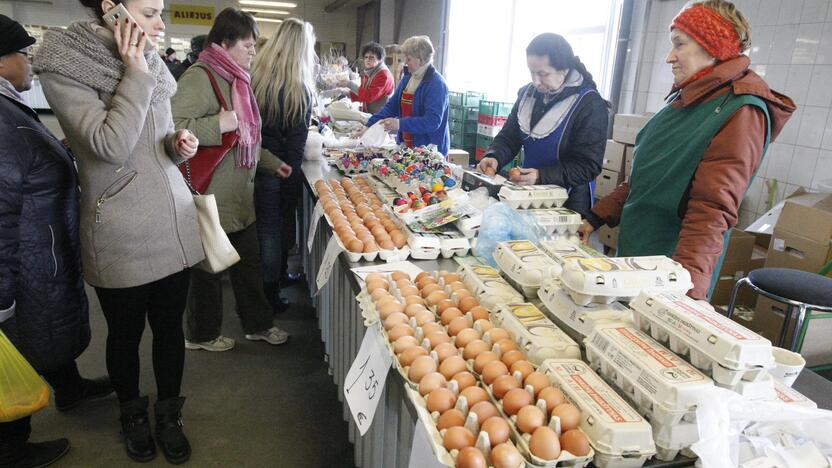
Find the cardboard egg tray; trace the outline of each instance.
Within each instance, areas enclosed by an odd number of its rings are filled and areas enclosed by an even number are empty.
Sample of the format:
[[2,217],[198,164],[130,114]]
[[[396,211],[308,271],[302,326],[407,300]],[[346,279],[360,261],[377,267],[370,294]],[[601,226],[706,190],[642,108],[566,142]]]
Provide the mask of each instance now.
[[501,276],[499,271],[487,265],[473,265],[469,264],[460,266],[458,272],[462,278],[462,281],[469,290],[477,297],[484,307],[493,312],[500,304],[507,303],[517,303],[525,301],[523,296],[519,293]]
[[785,404],[792,404],[812,408],[817,408],[817,404],[802,394],[781,382],[775,379],[774,387],[777,400]]
[[581,353],[579,345],[553,323],[534,305],[530,303],[502,304],[492,315],[494,323],[509,332],[525,354],[530,362],[538,365],[546,359],[559,358],[569,358],[580,359]]
[[454,225],[466,238],[471,239],[475,238],[478,234],[482,220],[482,213],[480,211],[475,215],[465,215],[453,222]]
[[580,214],[572,210],[565,208],[551,208],[547,209],[532,209],[524,211],[534,219],[534,221],[544,229],[548,235],[567,235],[569,234],[576,235],[582,223],[582,219]]
[[539,247],[557,262],[562,265],[571,259],[584,258],[590,259],[593,258],[606,258],[603,254],[581,243],[575,243],[568,240],[554,239],[540,241]]
[[559,277],[562,271],[561,265],[556,262],[542,251],[533,243],[529,239],[498,242],[493,254],[494,259],[510,283],[518,288],[528,298],[535,298],[541,282],[549,278]]
[[670,348],[674,352],[686,358],[697,368],[708,374],[719,384],[729,387],[738,386],[741,381],[756,382],[765,379],[766,371],[775,365],[770,341],[722,315],[709,305],[694,300],[682,294],[644,292],[630,302],[636,326]]
[[594,328],[599,324],[612,323],[621,323],[632,324],[632,310],[617,302],[606,304],[591,304],[584,306],[576,304],[562,287],[559,279],[551,279],[544,282],[538,292],[538,296],[545,307],[542,311],[547,314],[558,324],[563,326],[565,332],[574,338],[579,339],[581,343],[585,337],[589,336]]
[[498,193],[498,198],[507,203],[514,209],[527,209],[534,208],[539,209],[543,208],[562,207],[564,203],[568,200],[568,192],[564,188],[554,185],[517,185],[510,182],[505,182],[501,187]]
[[587,258],[572,259],[564,264],[561,279],[563,286],[570,294],[575,302],[580,305],[587,305],[592,302],[601,303],[610,303],[616,300],[627,300],[644,291],[682,293],[686,293],[692,286],[689,272],[680,264],[667,257],[661,256],[651,256],[649,257]]
[[650,424],[637,412],[585,363],[577,359],[551,359],[543,362],[538,369],[549,377],[554,386],[558,387],[571,402],[582,411],[580,429],[586,433],[595,452],[593,463],[600,468],[632,468],[641,466],[657,452]]

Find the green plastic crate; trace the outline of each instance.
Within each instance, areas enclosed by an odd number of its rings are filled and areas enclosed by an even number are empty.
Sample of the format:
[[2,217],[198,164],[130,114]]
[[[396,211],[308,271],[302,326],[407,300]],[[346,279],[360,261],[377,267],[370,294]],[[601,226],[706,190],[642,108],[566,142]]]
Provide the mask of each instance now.
[[493,137],[489,137],[484,135],[477,134],[476,139],[476,143],[477,147],[488,148],[492,143],[494,139]]
[[464,108],[464,120],[471,122],[477,122],[479,117],[479,106]]
[[476,148],[476,135],[467,134],[461,133],[455,133],[451,132],[451,145],[455,148],[460,148],[464,149],[469,148]]
[[507,116],[510,114],[513,104],[514,103],[503,102],[489,101],[483,100],[479,102],[479,113],[488,115],[493,116]]
[[461,120],[451,119],[449,122],[449,129],[452,134],[457,133],[461,134],[465,132],[465,121]]
[[476,107],[479,103],[485,97],[484,93],[472,91],[462,92],[453,92],[449,92],[450,106],[471,107]]
[[467,119],[468,110],[464,107],[456,106],[451,106],[449,109],[449,120],[457,120],[462,121]]

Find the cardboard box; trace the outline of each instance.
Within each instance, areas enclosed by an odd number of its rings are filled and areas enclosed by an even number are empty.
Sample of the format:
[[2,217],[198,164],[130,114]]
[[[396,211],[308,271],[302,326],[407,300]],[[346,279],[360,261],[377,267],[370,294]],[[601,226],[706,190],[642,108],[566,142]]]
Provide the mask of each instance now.
[[595,191],[595,197],[599,199],[604,197],[609,194],[618,186],[621,181],[621,176],[620,172],[617,172],[606,169],[602,169],[601,173],[596,180]]
[[[806,359],[808,367],[832,364],[832,341],[827,337],[832,336],[832,314],[815,312],[808,312],[805,322],[806,333],[802,340],[798,341],[797,351]],[[759,296],[753,319],[751,329],[769,339],[776,345],[780,330],[785,319],[786,305],[772,300],[763,296]],[[786,341],[782,347],[789,348],[791,333],[795,326],[797,312],[794,312],[791,322],[786,333]]]
[[625,153],[626,145],[617,142],[613,140],[607,140],[603,162],[603,169],[606,169],[617,172],[622,172],[624,167]]
[[456,164],[466,169],[469,165],[469,161],[470,155],[467,151],[460,149],[449,149],[447,159],[451,163]]
[[811,272],[817,272],[832,259],[832,194],[820,193],[804,193],[785,200],[784,204],[774,227],[765,265],[767,267],[791,268]]
[[[751,271],[751,263],[756,239],[754,235],[746,233],[738,229],[733,229],[718,277],[716,285],[711,297],[711,305],[726,306],[730,303],[730,297],[735,284]],[[755,306],[756,296],[750,288],[743,288],[739,293],[736,303],[738,305]]]
[[607,247],[617,250],[619,231],[619,227],[611,228],[607,225],[603,225],[598,229],[599,238],[602,244]]
[[613,140],[622,143],[634,145],[638,133],[652,115],[622,114],[616,114],[614,118],[613,127]]
[[624,173],[624,181],[629,181],[630,177],[632,173],[632,169],[634,161],[634,146],[626,145],[625,150]]

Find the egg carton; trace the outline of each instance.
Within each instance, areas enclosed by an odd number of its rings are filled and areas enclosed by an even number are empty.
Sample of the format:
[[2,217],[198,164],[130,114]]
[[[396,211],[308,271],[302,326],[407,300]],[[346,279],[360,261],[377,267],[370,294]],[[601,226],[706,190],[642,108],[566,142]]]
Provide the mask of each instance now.
[[467,256],[471,248],[470,240],[457,229],[449,225],[445,225],[438,229],[432,234],[439,238],[440,242],[440,252],[443,258],[450,258],[455,255],[462,257]]
[[476,265],[469,264],[460,266],[458,272],[462,278],[462,281],[469,290],[478,298],[482,305],[490,311],[494,311],[500,304],[509,303],[518,303],[524,301],[524,297],[518,292],[501,276],[499,271],[487,265],[480,264]]
[[410,254],[412,258],[420,260],[428,260],[437,259],[441,254],[441,241],[437,236],[427,233],[416,233],[410,232],[408,236],[408,245],[410,249]]
[[466,238],[471,239],[475,238],[478,234],[482,221],[482,212],[478,212],[474,215],[465,215],[453,222],[454,225]]
[[502,304],[492,315],[493,321],[512,335],[522,351],[527,355],[528,360],[534,364],[539,364],[546,359],[557,358],[571,358],[580,359],[581,353],[579,345],[547,318],[534,304],[528,303]]
[[583,258],[589,259],[594,258],[606,258],[603,254],[581,243],[576,243],[569,240],[555,239],[548,239],[539,241],[539,247],[559,264],[563,265],[567,261],[572,259]]
[[621,323],[632,324],[632,310],[617,302],[613,302],[609,304],[591,304],[584,306],[576,304],[567,292],[563,289],[559,280],[554,278],[544,282],[538,292],[538,296],[545,307],[544,314],[549,313],[556,323],[563,324],[567,333],[571,331],[581,340],[590,335],[592,331],[597,325],[609,323]]
[[780,381],[775,379],[774,384],[775,395],[777,401],[787,404],[792,404],[812,408],[818,408],[817,403],[811,400],[807,397]]
[[672,425],[668,425],[660,424],[655,421],[650,422],[656,447],[656,459],[663,461],[672,461],[681,453],[696,459],[696,455],[690,452],[690,446],[700,440],[697,423],[684,423]]
[[755,381],[741,380],[733,385],[728,385],[716,382],[717,386],[731,390],[742,395],[747,399],[752,400],[771,400],[776,398],[776,392],[774,386],[775,379],[768,372],[764,370],[754,376]]
[[[688,359],[693,365],[707,373],[719,384],[728,387],[737,387],[742,381],[753,382],[766,378],[766,369],[774,368],[774,360],[770,341],[719,313],[711,306],[694,300],[682,294],[643,292],[629,304],[633,311],[634,321],[638,328],[665,344],[674,352]],[[741,388],[752,388],[750,384]],[[768,384],[769,392],[774,390]]]
[[507,203],[514,209],[521,209],[562,207],[568,199],[568,192],[562,187],[554,185],[517,185],[510,182],[505,182],[501,187],[498,193],[498,198]]
[[665,256],[644,257],[594,258],[589,259],[583,258],[570,260],[564,264],[561,280],[564,287],[578,305],[586,305],[592,302],[603,303],[610,303],[616,300],[633,298],[643,291],[685,293],[692,287],[690,274],[682,265]]
[[572,210],[565,208],[551,208],[547,209],[531,209],[524,212],[531,216],[537,224],[543,228],[548,235],[576,235],[582,223],[582,219],[580,214]]
[[333,233],[333,237],[336,239],[337,243],[349,260],[350,262],[355,263],[363,261],[372,262],[370,261],[375,261],[379,254],[379,250],[378,249],[374,251],[365,253],[358,253],[347,250],[340,238],[337,234]]
[[593,460],[594,465],[600,468],[632,468],[641,466],[657,452],[650,424],[585,363],[577,359],[548,359],[543,362],[538,370],[546,374],[550,379],[581,412],[580,428],[586,433],[595,452]]
[[543,280],[560,276],[562,267],[538,248],[530,240],[515,240],[498,242],[493,254],[494,259],[508,280],[520,290],[528,298],[536,297],[538,288]]
[[337,169],[346,174],[354,174],[368,172],[370,169],[370,160],[350,160],[350,164],[348,166],[344,164],[343,158],[335,158],[334,162]]
[[587,357],[593,369],[610,382],[635,404],[638,411],[649,420],[658,424],[671,425],[696,422],[696,407],[698,396],[715,385],[711,379],[647,335],[634,327],[623,324],[603,324],[596,327],[585,342]]

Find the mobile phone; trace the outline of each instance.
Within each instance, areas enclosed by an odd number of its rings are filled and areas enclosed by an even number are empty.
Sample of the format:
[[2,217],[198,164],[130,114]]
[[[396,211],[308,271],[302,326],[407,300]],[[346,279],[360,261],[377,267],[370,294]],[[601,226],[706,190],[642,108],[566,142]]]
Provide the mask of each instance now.
[[143,33],[142,29],[121,2],[111,9],[102,17],[103,21],[113,27],[117,21],[121,21],[123,25],[125,20],[128,20],[135,25],[139,29],[139,33]]

